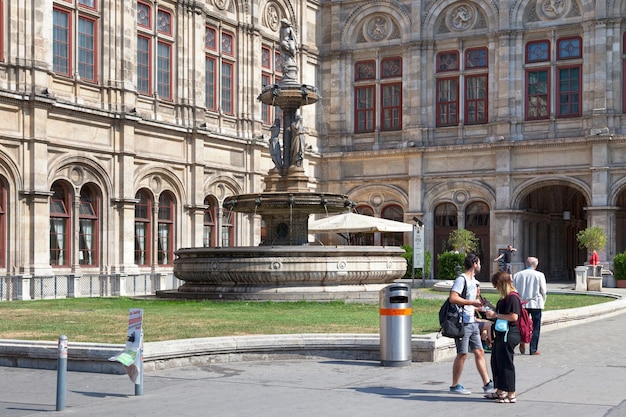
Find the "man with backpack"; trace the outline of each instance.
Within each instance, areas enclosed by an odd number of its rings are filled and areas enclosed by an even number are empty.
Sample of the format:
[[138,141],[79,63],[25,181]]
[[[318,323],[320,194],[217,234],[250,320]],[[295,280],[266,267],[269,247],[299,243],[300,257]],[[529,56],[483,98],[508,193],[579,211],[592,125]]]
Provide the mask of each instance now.
[[[538,261],[537,257],[528,257],[526,261],[526,269],[516,273],[513,278],[513,283],[523,302],[527,302],[522,305],[526,308],[532,320],[533,324],[532,338],[530,342],[530,355],[539,355],[538,346],[542,315],[542,311],[544,308],[547,295],[546,281],[545,276],[542,272],[537,271]],[[526,350],[526,343],[520,343],[520,353],[525,354]]]
[[451,289],[449,298],[450,302],[461,307],[461,314],[464,327],[464,337],[454,338],[457,354],[453,363],[452,384],[449,391],[456,394],[468,395],[472,393],[460,384],[460,379],[468,352],[472,350],[478,372],[482,379],[484,392],[489,393],[495,390],[493,382],[489,377],[478,324],[475,319],[475,308],[483,305],[477,297],[478,291],[475,275],[479,273],[481,268],[480,258],[474,254],[468,254],[464,261],[465,272],[455,279]]

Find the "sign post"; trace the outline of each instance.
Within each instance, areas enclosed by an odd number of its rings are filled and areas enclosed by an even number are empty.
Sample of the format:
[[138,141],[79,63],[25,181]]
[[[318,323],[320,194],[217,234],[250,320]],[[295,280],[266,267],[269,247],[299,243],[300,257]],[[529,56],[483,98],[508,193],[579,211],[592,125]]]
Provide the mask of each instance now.
[[422,281],[423,287],[425,286],[424,255],[424,225],[413,224],[413,265],[412,276],[414,281],[415,269],[418,268],[422,269]]
[[125,369],[131,380],[135,385],[135,395],[139,396],[143,395],[143,331],[142,327],[143,313],[143,309],[130,309],[129,314],[128,328],[125,349],[117,355],[108,359],[111,361],[117,361],[124,365]]

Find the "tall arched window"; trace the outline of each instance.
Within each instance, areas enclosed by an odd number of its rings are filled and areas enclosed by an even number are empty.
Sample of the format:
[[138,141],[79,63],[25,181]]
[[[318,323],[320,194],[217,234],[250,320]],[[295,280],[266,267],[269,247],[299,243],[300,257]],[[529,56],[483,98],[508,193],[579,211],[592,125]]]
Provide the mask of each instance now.
[[204,210],[203,229],[203,247],[215,247],[217,246],[215,229],[216,225],[217,207],[217,201],[214,197],[208,196],[204,200],[204,205],[208,207]]
[[450,233],[458,228],[458,214],[456,206],[451,203],[442,203],[437,205],[434,211],[434,225],[435,223],[434,233],[435,253],[442,253],[451,248],[447,248],[447,242]]
[[98,262],[99,240],[99,200],[97,192],[92,185],[86,185],[81,188],[80,197],[79,222],[79,265],[95,266]]
[[51,189],[52,195],[50,199],[50,265],[55,266],[70,266],[70,242],[71,210],[67,209],[71,207],[71,196],[64,184],[57,181],[52,185]]
[[152,205],[152,198],[147,190],[140,190],[135,197],[138,201],[135,206],[135,239],[134,260],[137,265],[142,266],[150,265],[151,244]]
[[[374,246],[374,233],[352,233],[350,237],[351,244],[361,246]],[[372,208],[366,205],[359,205],[353,210],[358,214],[370,216],[374,217],[374,212]]]
[[490,229],[489,225],[490,215],[489,206],[483,202],[470,202],[465,209],[465,228],[474,233],[478,241],[477,249],[474,254],[478,255],[484,265],[477,278],[481,280],[488,280],[489,276],[489,268],[486,266],[491,264],[488,260],[496,256],[490,256],[489,247],[490,249]]
[[233,211],[224,209],[222,213],[221,238],[220,247],[229,247],[234,246],[234,240],[235,218],[235,212]]
[[172,194],[168,192],[164,192],[159,196],[158,219],[158,230],[157,253],[157,261],[158,265],[172,265],[175,239],[174,231],[175,215],[175,200]]
[[[4,178],[0,177],[0,267],[6,267],[6,251],[7,247],[6,243],[7,205],[7,189],[6,182]],[[2,4],[0,1],[0,7]]]
[[[400,206],[396,205],[390,205],[382,209],[381,217],[387,219],[400,222],[404,222],[404,214],[403,210]],[[382,236],[382,242],[383,246],[402,246],[404,242],[404,233],[384,233]]]

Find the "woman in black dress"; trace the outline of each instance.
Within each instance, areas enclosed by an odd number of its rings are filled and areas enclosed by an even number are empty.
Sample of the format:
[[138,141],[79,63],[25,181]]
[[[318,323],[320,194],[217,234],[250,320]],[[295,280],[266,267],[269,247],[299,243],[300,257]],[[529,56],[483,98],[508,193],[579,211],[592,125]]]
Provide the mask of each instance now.
[[494,385],[496,389],[495,393],[485,395],[486,398],[493,399],[500,403],[516,403],[515,385],[516,381],[514,359],[514,349],[521,341],[520,333],[517,323],[522,308],[520,299],[513,285],[511,275],[505,271],[500,271],[493,275],[491,279],[492,284],[500,294],[500,298],[496,305],[496,310],[487,311],[487,317],[494,320],[500,319],[508,322],[508,331],[496,331],[496,325],[492,326],[494,333],[491,362]]

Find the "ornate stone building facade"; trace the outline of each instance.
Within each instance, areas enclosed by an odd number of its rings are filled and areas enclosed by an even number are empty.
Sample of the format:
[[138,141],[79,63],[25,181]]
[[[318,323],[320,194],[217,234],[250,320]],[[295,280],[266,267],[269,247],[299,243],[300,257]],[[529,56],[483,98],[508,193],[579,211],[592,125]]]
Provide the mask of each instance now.
[[[62,274],[171,271],[176,247],[257,245],[265,235],[258,217],[232,213],[221,206],[227,196],[264,191],[263,177],[273,165],[267,144],[278,112],[256,100],[264,85],[279,82],[283,73],[278,31],[281,19],[292,21],[299,43],[299,81],[318,87],[323,100],[300,111],[307,130],[305,168],[312,189],[349,195],[362,213],[408,221],[418,215],[426,223],[426,250],[439,254],[450,231],[463,226],[480,236],[485,278],[495,266],[489,261],[509,242],[519,249],[518,265],[526,255],[537,255],[549,279],[572,278],[574,266],[584,261],[587,255],[576,247],[575,232],[588,226],[601,225],[609,235],[609,245],[600,255],[605,262],[626,248],[626,147],[624,75],[626,1],[529,0],[509,2],[482,1],[348,2],[207,0],[203,1],[0,0],[0,251],[0,274]],[[411,236],[375,236],[372,243],[409,244]]]
[[480,255],[483,261],[482,280],[497,267],[491,261],[508,243],[518,248],[515,267],[522,268],[525,256],[536,255],[549,279],[572,279],[575,266],[583,263],[588,255],[576,245],[575,233],[589,226],[602,226],[610,238],[600,258],[609,262],[616,253],[626,250],[626,167],[624,66],[626,47],[624,42],[626,1],[595,2],[571,0],[473,1],[341,2],[323,3],[321,15],[328,29],[320,33],[324,105],[328,128],[323,134],[321,180],[332,191],[342,190],[359,203],[364,211],[384,216],[389,207],[401,207],[405,221],[420,216],[426,225],[426,248],[440,254],[450,231],[460,227],[474,231],[481,241]]

